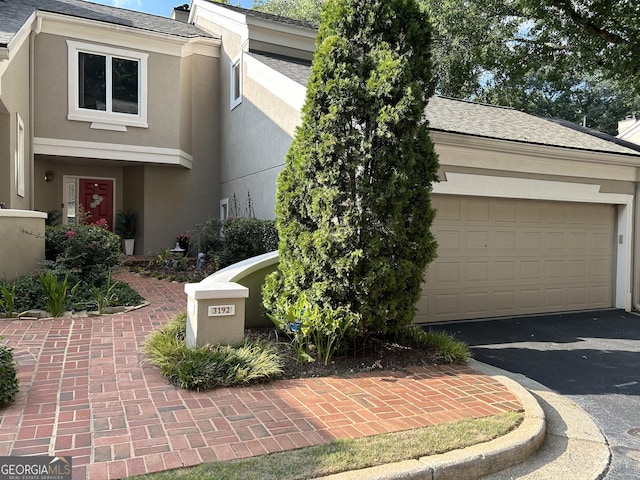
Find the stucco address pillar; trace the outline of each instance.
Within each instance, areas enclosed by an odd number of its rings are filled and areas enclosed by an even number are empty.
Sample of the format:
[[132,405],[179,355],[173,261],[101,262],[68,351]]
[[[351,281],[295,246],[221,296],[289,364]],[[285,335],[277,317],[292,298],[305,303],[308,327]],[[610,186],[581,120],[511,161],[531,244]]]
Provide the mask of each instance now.
[[207,284],[199,283],[186,284],[184,289],[188,296],[187,307],[187,317],[186,346],[190,348],[206,345],[243,343],[244,339],[245,317],[245,302],[249,295],[249,289],[239,284],[232,282],[212,282]]

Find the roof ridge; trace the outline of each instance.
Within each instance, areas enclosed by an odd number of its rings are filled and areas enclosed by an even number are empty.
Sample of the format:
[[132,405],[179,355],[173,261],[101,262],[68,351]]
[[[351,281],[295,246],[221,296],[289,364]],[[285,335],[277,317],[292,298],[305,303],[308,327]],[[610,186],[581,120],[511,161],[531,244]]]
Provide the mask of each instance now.
[[296,25],[307,29],[318,30],[318,24],[309,21],[297,19],[290,17],[283,16],[246,8],[238,6],[216,2],[215,0],[205,0],[224,8],[242,13],[257,18],[262,18],[276,22]]
[[512,107],[503,105],[499,105],[476,101],[464,99],[443,95],[436,94],[435,96],[439,98],[443,98],[443,99],[461,102],[469,104],[477,105],[502,109],[516,111],[521,111]]

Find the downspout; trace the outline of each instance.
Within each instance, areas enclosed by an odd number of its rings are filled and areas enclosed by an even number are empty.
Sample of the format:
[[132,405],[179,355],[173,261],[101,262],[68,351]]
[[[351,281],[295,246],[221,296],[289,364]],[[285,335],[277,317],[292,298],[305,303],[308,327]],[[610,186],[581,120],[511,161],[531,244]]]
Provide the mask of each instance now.
[[638,288],[640,284],[640,267],[638,264],[637,266],[640,249],[639,227],[640,223],[640,183],[636,187],[634,201],[634,222],[632,230],[633,234],[632,263],[633,274],[632,289],[631,296],[632,294],[632,309],[635,311],[640,311],[640,302],[638,298]]
[[30,203],[29,207],[30,211],[35,209],[35,173],[34,136],[34,113],[35,109],[34,102],[35,88],[34,84],[35,52],[35,36],[40,33],[42,26],[42,17],[37,15],[35,27],[33,27],[29,37],[29,134],[28,138],[29,148],[29,187],[30,191],[29,198]]

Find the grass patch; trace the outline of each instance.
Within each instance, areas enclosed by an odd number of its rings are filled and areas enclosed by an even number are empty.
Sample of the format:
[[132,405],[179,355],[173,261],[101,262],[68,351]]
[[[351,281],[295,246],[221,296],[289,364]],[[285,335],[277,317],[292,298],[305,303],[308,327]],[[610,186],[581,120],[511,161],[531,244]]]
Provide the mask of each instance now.
[[327,444],[290,451],[231,461],[217,462],[136,477],[137,479],[154,480],[174,479],[199,480],[214,479],[237,480],[301,480],[401,461],[442,453],[488,441],[503,435],[517,427],[523,419],[523,413],[508,412],[486,418],[466,420],[402,432],[355,439],[334,441]]
[[416,325],[410,325],[402,335],[407,337],[402,339],[408,344],[416,346],[420,348],[429,348],[438,352],[435,360],[456,364],[465,364],[471,358],[471,353],[467,344],[456,339],[446,332],[438,331],[426,331]]
[[239,345],[209,345],[191,349],[187,348],[185,339],[186,329],[186,314],[182,313],[173,318],[165,327],[150,334],[145,343],[144,350],[149,362],[157,366],[164,377],[177,387],[192,390],[203,390],[222,387],[246,385],[276,378],[282,373],[282,361],[273,347],[267,344],[256,342]]

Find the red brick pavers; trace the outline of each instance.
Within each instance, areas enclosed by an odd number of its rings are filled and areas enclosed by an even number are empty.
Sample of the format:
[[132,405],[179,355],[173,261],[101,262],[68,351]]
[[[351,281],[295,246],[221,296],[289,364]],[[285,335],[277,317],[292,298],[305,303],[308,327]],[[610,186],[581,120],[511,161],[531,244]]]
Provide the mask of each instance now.
[[141,348],[145,337],[187,306],[182,285],[138,276],[124,272],[117,277],[132,284],[151,304],[138,310],[111,316],[33,320],[0,320],[0,335],[13,350],[19,366],[20,392],[14,404],[0,411],[0,455],[69,455],[73,456],[73,479],[112,479],[213,461],[247,457],[324,443],[338,438],[353,438],[408,429],[520,409],[520,403],[502,384],[465,366],[439,366],[418,368],[410,372],[377,372],[364,375],[280,381],[264,385],[199,392],[180,390],[167,383],[154,367],[143,363]]

